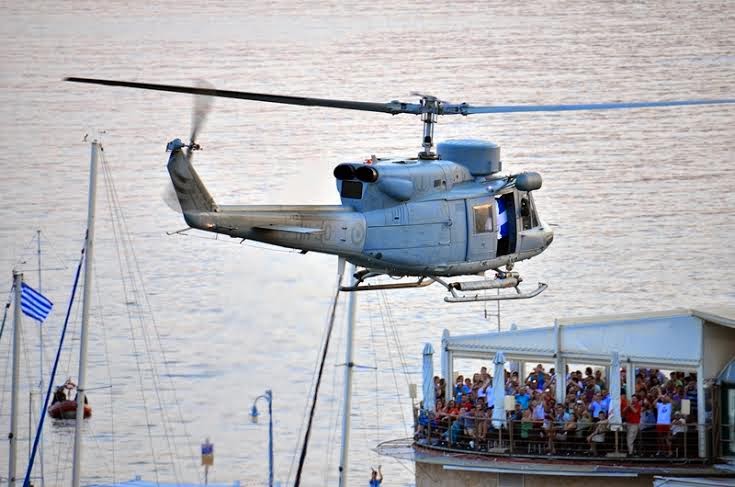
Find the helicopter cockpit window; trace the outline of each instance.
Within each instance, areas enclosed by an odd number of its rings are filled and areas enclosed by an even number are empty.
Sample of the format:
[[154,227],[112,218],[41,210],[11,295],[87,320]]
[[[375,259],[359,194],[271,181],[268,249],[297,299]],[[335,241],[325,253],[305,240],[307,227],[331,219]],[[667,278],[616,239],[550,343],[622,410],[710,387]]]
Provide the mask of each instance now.
[[476,234],[489,232],[493,231],[492,214],[492,209],[491,205],[487,204],[473,207],[474,217],[474,231]]
[[523,230],[527,230],[538,226],[538,219],[536,215],[532,200],[529,195],[522,197],[521,202],[521,210],[522,224]]

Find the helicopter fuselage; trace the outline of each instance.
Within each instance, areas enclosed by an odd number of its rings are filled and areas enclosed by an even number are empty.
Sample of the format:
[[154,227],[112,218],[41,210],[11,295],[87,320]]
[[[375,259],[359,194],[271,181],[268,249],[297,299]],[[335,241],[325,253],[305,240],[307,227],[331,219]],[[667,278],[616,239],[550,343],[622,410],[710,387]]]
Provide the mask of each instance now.
[[450,276],[475,274],[530,258],[543,252],[553,240],[553,232],[537,216],[530,190],[540,188],[540,176],[534,173],[506,176],[495,174],[483,177],[474,176],[466,165],[442,159],[372,159],[362,162],[340,164],[334,171],[343,205],[271,205],[217,206],[207,192],[180,146],[173,145],[168,167],[187,223],[194,228],[296,249],[337,255],[373,272],[402,276]]

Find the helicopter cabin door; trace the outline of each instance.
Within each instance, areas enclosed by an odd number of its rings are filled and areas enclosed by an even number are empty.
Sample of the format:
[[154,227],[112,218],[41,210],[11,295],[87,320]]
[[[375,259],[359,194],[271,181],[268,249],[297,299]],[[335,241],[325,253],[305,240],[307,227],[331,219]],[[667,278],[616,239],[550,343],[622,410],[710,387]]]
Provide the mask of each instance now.
[[496,253],[497,239],[497,234],[496,217],[494,209],[494,200],[489,197],[485,197],[466,200],[467,210],[467,224],[468,228],[467,249],[467,261],[476,261],[494,258]]

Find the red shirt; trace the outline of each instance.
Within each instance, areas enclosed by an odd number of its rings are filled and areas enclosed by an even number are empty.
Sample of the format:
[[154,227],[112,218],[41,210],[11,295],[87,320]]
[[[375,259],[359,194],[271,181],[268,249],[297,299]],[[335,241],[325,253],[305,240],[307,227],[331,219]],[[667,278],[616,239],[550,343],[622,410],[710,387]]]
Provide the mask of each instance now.
[[625,411],[625,422],[633,424],[639,424],[641,419],[641,407],[640,403],[636,404],[630,404],[628,408]]

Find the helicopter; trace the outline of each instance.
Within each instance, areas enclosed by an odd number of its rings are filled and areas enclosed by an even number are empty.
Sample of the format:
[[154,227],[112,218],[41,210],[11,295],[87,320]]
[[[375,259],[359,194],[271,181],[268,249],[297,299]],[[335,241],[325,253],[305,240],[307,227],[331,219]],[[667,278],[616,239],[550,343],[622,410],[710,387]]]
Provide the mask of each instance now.
[[[447,303],[534,298],[549,286],[540,282],[532,291],[521,291],[522,276],[513,270],[515,264],[543,253],[555,239],[552,227],[541,219],[532,194],[543,186],[539,172],[503,173],[499,146],[489,141],[471,139],[449,140],[434,144],[434,128],[439,116],[532,112],[623,109],[735,103],[735,99],[723,99],[548,105],[477,106],[451,103],[420,93],[418,104],[395,101],[384,103],[289,96],[216,89],[207,85],[195,87],[88,78],[70,77],[64,81],[199,95],[189,143],[177,138],[167,144],[169,155],[167,168],[186,223],[192,228],[299,250],[337,255],[358,267],[352,284],[339,289],[349,291],[413,288],[439,283],[448,291]],[[421,116],[423,127],[421,150],[414,158],[371,158],[337,164],[333,171],[341,205],[217,205],[192,165],[193,154],[202,147],[195,141],[209,107],[201,97],[219,97],[285,104]],[[372,284],[368,280],[382,275],[414,278],[411,282]],[[481,278],[489,269],[495,272],[493,279]],[[472,276],[471,280],[454,280],[462,276]],[[498,290],[497,295],[480,291]]]

